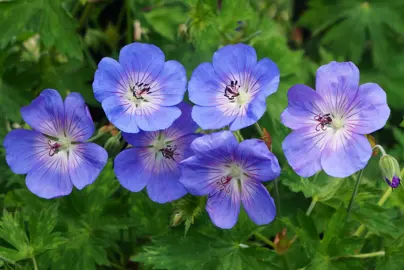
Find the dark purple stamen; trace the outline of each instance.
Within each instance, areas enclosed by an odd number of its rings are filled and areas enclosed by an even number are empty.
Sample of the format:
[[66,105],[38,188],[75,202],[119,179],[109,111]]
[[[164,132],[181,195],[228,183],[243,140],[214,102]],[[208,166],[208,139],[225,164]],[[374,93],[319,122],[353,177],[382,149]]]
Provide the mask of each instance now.
[[61,145],[55,142],[56,143],[52,143],[51,139],[50,141],[49,139],[48,142],[49,150],[48,155],[52,157],[53,156],[59,152],[60,150]]
[[233,100],[235,97],[239,96],[239,91],[240,85],[238,85],[238,81],[237,80],[235,81],[231,81],[230,85],[227,85],[225,88],[224,96],[228,98],[229,100]]
[[316,131],[320,131],[320,125],[321,127],[321,128],[324,132],[327,128],[327,126],[331,124],[332,120],[332,119],[329,113],[323,115],[320,113],[314,117],[314,120],[320,123],[315,127]]
[[393,180],[391,182],[386,176],[385,179],[386,181],[389,186],[393,188],[392,189],[396,188],[400,185],[401,181],[399,177],[395,176],[391,179]]
[[151,89],[149,84],[139,83],[137,82],[132,88],[131,86],[131,91],[133,95],[136,99],[145,99],[141,96],[145,94],[149,94],[151,93],[150,90]]
[[174,155],[179,155],[179,153],[176,153],[177,146],[175,144],[172,148],[170,145],[166,145],[168,146],[159,150],[162,154],[164,158],[173,160],[175,161]]

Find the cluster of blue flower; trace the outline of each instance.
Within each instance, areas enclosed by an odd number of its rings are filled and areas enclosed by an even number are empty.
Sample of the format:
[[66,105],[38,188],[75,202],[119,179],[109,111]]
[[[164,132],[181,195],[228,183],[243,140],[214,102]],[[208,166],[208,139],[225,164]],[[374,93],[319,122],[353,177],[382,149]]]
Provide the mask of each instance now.
[[[193,72],[188,85],[189,98],[195,106],[182,102],[187,88],[187,79],[184,67],[177,61],[165,61],[164,53],[157,47],[149,44],[134,43],[124,47],[120,52],[119,61],[109,58],[102,58],[94,77],[93,87],[95,97],[102,105],[108,119],[121,131],[124,139],[132,146],[122,151],[114,160],[114,172],[123,187],[134,192],[140,191],[146,186],[150,198],[155,202],[163,203],[179,199],[188,193],[199,196],[208,195],[206,209],[214,224],[222,228],[232,228],[237,221],[241,203],[249,216],[257,224],[266,224],[272,221],[276,214],[276,207],[272,198],[261,182],[276,179],[280,174],[281,169],[277,160],[262,140],[252,139],[239,142],[231,131],[236,131],[256,123],[266,111],[266,98],[277,90],[280,77],[276,64],[266,57],[258,61],[254,48],[244,44],[229,45],[221,48],[213,55],[212,63],[202,63]],[[296,173],[304,177],[312,176],[322,169],[328,174],[335,177],[346,177],[365,167],[372,154],[372,148],[365,135],[384,127],[390,113],[385,92],[376,84],[370,83],[359,85],[359,69],[351,62],[342,63],[332,62],[317,70],[316,91],[305,85],[295,85],[288,92],[289,105],[281,115],[281,122],[294,131],[284,139],[282,146],[287,160]],[[94,132],[94,124],[83,99],[79,93],[70,93],[64,101],[56,90],[46,89],[29,105],[21,109],[22,117],[33,130],[18,129],[11,131],[4,140],[7,163],[16,174],[27,174],[26,183],[29,190],[42,198],[52,198],[70,194],[74,186],[80,190],[94,181],[107,162],[108,156],[106,151],[98,145],[87,141]],[[199,126],[203,129],[221,129],[228,126],[230,131],[221,131],[205,135],[196,132]]]

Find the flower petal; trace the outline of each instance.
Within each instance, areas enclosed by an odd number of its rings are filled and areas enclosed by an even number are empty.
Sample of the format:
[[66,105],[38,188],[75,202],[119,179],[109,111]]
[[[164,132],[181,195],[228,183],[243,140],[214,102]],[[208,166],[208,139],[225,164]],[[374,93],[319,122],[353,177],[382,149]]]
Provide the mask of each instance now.
[[113,123],[117,128],[124,132],[135,133],[139,132],[139,129],[135,119],[135,109],[136,111],[135,105],[128,100],[124,98],[117,96],[112,96],[107,98],[102,102],[102,106],[104,110],[109,121]]
[[153,177],[152,169],[154,165],[154,158],[151,153],[148,149],[130,148],[125,150],[118,154],[114,161],[114,171],[118,180],[122,186],[129,190],[133,192],[137,192],[143,189],[151,178]]
[[184,196],[187,192],[185,188],[179,181],[180,176],[180,172],[178,168],[175,171],[167,172],[162,174],[154,175],[149,181],[147,185],[147,191],[150,199],[158,203],[164,203],[176,200]]
[[233,134],[229,131],[221,131],[206,135],[205,135],[196,139],[192,142],[191,147],[197,157],[205,158],[217,162],[224,163],[230,161],[238,144],[237,140]]
[[180,109],[176,107],[165,107],[153,104],[151,102],[147,103],[144,103],[135,111],[136,115],[136,121],[139,128],[145,131],[153,131],[162,130],[167,128],[171,126],[176,119],[180,117],[181,113]]
[[123,96],[130,90],[130,86],[129,81],[125,72],[123,68],[117,61],[113,59],[108,57],[104,57],[100,62],[96,71],[94,75],[94,80],[92,85],[94,93],[95,98],[100,102],[109,97],[117,95]]
[[190,80],[188,86],[189,99],[194,103],[201,106],[214,106],[218,104],[225,104],[229,103],[229,99],[223,95],[226,87],[227,82],[221,82],[219,77],[215,72],[212,64],[206,62],[199,65],[193,72]]
[[256,98],[252,100],[247,104],[239,108],[238,114],[234,120],[230,125],[230,129],[231,131],[235,131],[246,127],[252,125],[258,121],[263,115],[266,109],[266,104],[265,97],[263,96],[256,97]]
[[380,129],[385,126],[390,114],[390,110],[387,104],[386,94],[382,88],[378,85],[373,83],[367,83],[359,86],[359,93],[357,98],[352,105],[350,109],[346,114],[347,123],[351,130],[357,133],[364,134],[368,134]]
[[164,63],[164,66],[158,78],[152,83],[150,92],[147,96],[147,100],[155,104],[163,106],[171,106],[179,104],[183,100],[186,89],[187,78],[185,69],[182,64],[176,61],[172,60]]
[[316,90],[323,98],[328,105],[330,111],[326,113],[332,112],[335,114],[340,115],[348,109],[358,93],[359,83],[359,69],[351,62],[344,62],[340,63],[334,61],[326,65],[321,66],[317,71],[316,78]]
[[158,131],[150,132],[141,131],[138,133],[128,133],[122,132],[122,135],[125,140],[130,144],[135,147],[148,147],[152,145],[155,140],[157,140],[158,137],[161,132],[162,131]]
[[177,119],[174,122],[171,126],[164,131],[165,135],[170,138],[176,139],[180,137],[188,134],[193,133],[198,129],[198,125],[193,121],[191,114],[192,110],[192,106],[189,104],[183,102],[178,105],[178,107],[181,111],[181,116]]
[[288,92],[288,107],[284,111],[281,116],[281,120],[284,125],[290,128],[294,129],[298,129],[304,127],[315,127],[320,123],[313,118],[322,113],[323,115],[327,112],[327,107],[321,96],[315,91],[309,87],[301,84],[297,84],[290,88]]
[[236,224],[237,220],[240,210],[240,192],[238,188],[237,183],[234,181],[229,184],[228,188],[219,191],[209,197],[206,205],[206,209],[213,223],[217,226],[223,229],[230,229]]
[[55,137],[58,137],[64,134],[64,106],[63,101],[60,95],[56,90],[51,89],[47,89],[42,91],[38,97],[32,101],[30,105],[21,108],[21,113],[23,118],[25,122],[29,125],[35,130],[47,135]]
[[342,178],[346,177],[364,168],[368,162],[372,154],[372,149],[370,143],[364,135],[357,134],[344,130],[338,130],[336,134],[328,141],[321,157],[321,164],[325,172],[330,176]]
[[81,190],[86,186],[94,182],[106,164],[108,159],[108,154],[104,148],[94,143],[82,143],[75,145],[74,149],[70,151],[69,162],[69,168],[70,178],[75,187]]
[[225,176],[226,171],[223,165],[219,163],[212,162],[212,160],[205,158],[200,158],[193,156],[184,160],[180,163],[181,172],[180,181],[190,193],[197,196],[201,196],[213,193],[217,188],[217,182],[220,181],[221,177]]
[[320,160],[322,151],[324,148],[331,135],[326,131],[321,130],[317,132],[314,127],[306,127],[294,131],[286,137],[282,144],[283,151],[288,162],[297,174],[303,177],[309,177],[313,175],[321,169],[321,165]]
[[8,133],[3,142],[6,153],[6,160],[12,171],[17,174],[25,174],[30,171],[37,160],[48,154],[47,138],[37,131],[21,129],[15,129]]
[[244,208],[252,221],[258,225],[262,225],[267,224],[273,221],[276,215],[276,207],[273,199],[270,195],[267,189],[259,182],[253,179],[242,181],[241,199]]
[[279,176],[281,169],[278,162],[277,158],[270,152],[265,144],[262,140],[254,139],[249,139],[241,142],[237,147],[235,151],[235,158],[238,162],[243,170],[252,178],[259,181],[265,181],[272,180]]
[[252,70],[254,66],[257,62],[257,56],[255,51],[253,47],[240,43],[239,44],[231,45],[224,46],[214,53],[213,58],[213,66],[216,73],[220,78],[222,82],[229,84],[233,79],[233,81],[237,80],[242,86],[248,83],[248,79]]
[[49,156],[42,159],[38,159],[28,174],[26,178],[26,184],[29,190],[33,193],[40,197],[48,199],[67,195],[71,193],[73,185],[70,179],[68,168],[68,158],[66,152],[63,151],[51,157]]
[[239,112],[239,106],[235,103],[228,103],[226,104],[218,105],[214,107],[204,107],[196,105],[193,108],[192,113],[192,117],[195,122],[203,129],[219,129],[224,127],[230,124],[237,116]]
[[154,45],[150,44],[143,43],[139,43],[135,42],[125,46],[121,50],[119,56],[119,62],[123,67],[128,77],[130,77],[132,82],[145,83],[150,84],[157,79],[160,73],[164,66],[165,58],[164,54],[161,49]]
[[65,111],[65,134],[70,138],[75,141],[84,141],[90,138],[93,133],[95,129],[93,121],[83,98],[79,93],[70,93],[66,98],[64,103]]
[[253,95],[257,94],[262,95],[266,98],[273,93],[277,91],[279,85],[280,77],[280,73],[278,68],[276,64],[271,60],[267,58],[263,58],[256,64],[252,70],[251,75],[249,82],[248,91]]

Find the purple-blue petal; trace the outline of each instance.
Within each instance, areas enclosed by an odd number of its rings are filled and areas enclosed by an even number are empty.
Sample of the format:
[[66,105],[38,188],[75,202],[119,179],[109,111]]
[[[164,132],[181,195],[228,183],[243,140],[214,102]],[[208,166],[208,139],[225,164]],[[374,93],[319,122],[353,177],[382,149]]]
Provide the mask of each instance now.
[[153,177],[153,173],[152,169],[154,165],[154,159],[151,155],[148,149],[131,148],[125,150],[118,154],[114,161],[114,171],[118,180],[123,187],[133,192],[137,192],[143,189],[151,178]]
[[216,162],[224,162],[230,160],[233,155],[236,148],[238,144],[237,140],[233,134],[229,131],[221,131],[206,135],[205,135],[196,139],[192,142],[191,147],[197,157],[206,158]]
[[186,89],[187,78],[185,69],[181,63],[171,60],[164,63],[164,66],[155,82],[151,84],[151,92],[148,96],[151,102],[163,106],[171,106],[179,104],[183,99]]
[[104,57],[100,62],[94,76],[94,80],[92,85],[94,93],[95,98],[100,102],[109,97],[117,95],[123,96],[130,90],[130,86],[129,82],[128,77],[120,63],[113,59],[108,57]]
[[355,99],[346,115],[347,122],[349,129],[356,133],[363,134],[368,134],[380,129],[385,126],[390,114],[390,110],[387,104],[386,92],[378,85],[374,83],[367,83],[360,86],[357,98]]
[[315,127],[319,123],[313,119],[321,113],[325,114],[326,109],[326,105],[321,96],[315,91],[311,88],[305,85],[297,84],[290,88],[288,92],[288,106],[282,114],[281,119],[282,123],[286,126],[293,129],[297,129],[305,127]]
[[148,147],[152,145],[155,140],[157,140],[160,133],[160,131],[149,132],[141,131],[138,133],[130,133],[122,132],[122,135],[125,140],[130,144],[135,147]]
[[37,160],[48,153],[47,148],[47,138],[37,131],[21,129],[15,129],[8,133],[3,142],[6,153],[6,160],[12,171],[17,174],[26,174],[30,171]]
[[104,148],[94,143],[83,143],[75,145],[74,149],[70,152],[69,159],[69,170],[70,178],[75,187],[79,189],[83,189],[86,186],[94,182],[106,164],[108,159],[108,154]]
[[332,137],[331,137],[324,149],[321,158],[321,166],[328,175],[335,177],[343,178],[349,176],[365,167],[369,160],[372,154],[372,148],[367,138],[363,135],[352,133],[348,131],[341,131]]
[[32,101],[30,105],[21,108],[21,113],[23,118],[25,122],[35,130],[47,135],[55,137],[58,137],[64,134],[64,126],[65,122],[64,109],[64,104],[62,99],[60,95],[56,90],[51,89],[47,89],[42,91],[38,97]]
[[279,165],[278,161],[274,154],[269,151],[266,145],[262,140],[254,139],[249,139],[241,142],[238,146],[235,151],[235,159],[245,172],[252,178],[259,181],[265,181],[272,180],[279,176],[281,169]]
[[79,93],[70,93],[66,98],[64,102],[65,112],[65,135],[69,138],[74,141],[84,141],[90,138],[93,133],[95,129],[93,121],[83,98]]
[[215,72],[212,64],[206,62],[199,65],[193,72],[188,85],[188,91],[190,100],[197,105],[210,107],[219,104],[226,104],[229,102],[228,98],[224,96],[224,92],[227,82],[221,82],[219,76]]
[[147,83],[151,83],[155,81],[158,77],[160,73],[164,66],[165,58],[164,53],[157,46],[150,44],[143,43],[139,43],[135,42],[125,46],[121,50],[119,56],[119,62],[123,67],[125,71],[131,78],[132,82]]
[[135,112],[136,110],[135,105],[128,100],[124,98],[117,96],[111,96],[102,101],[102,106],[109,121],[113,123],[117,128],[124,132],[135,133],[139,132],[138,126],[136,122],[136,117]]
[[330,111],[335,112],[343,112],[348,108],[358,94],[359,84],[359,69],[351,62],[336,62],[334,61],[326,65],[321,66],[317,71],[316,78],[316,90],[323,98],[328,105]]
[[241,82],[246,81],[255,64],[257,63],[257,56],[255,51],[253,47],[240,43],[239,44],[231,45],[224,46],[214,53],[212,62],[215,71],[218,76],[222,82],[226,82],[226,84],[230,84],[230,81],[235,80]]
[[210,196],[207,201],[206,209],[213,223],[217,226],[223,229],[229,229],[233,227],[237,222],[238,217],[240,210],[240,192],[236,182],[233,183],[235,184],[231,184],[228,189],[220,190],[216,193]]
[[221,169],[220,165],[207,158],[198,158],[195,156],[191,156],[181,162],[181,174],[180,181],[188,191],[190,193],[197,196],[201,196],[213,193],[217,189],[216,182],[225,175],[225,171],[223,167]]
[[267,224],[273,221],[276,215],[276,207],[273,199],[270,195],[267,189],[258,181],[251,179],[242,182],[241,195],[241,199],[243,206],[251,220],[258,225],[262,225]]
[[198,129],[198,125],[193,121],[191,114],[192,110],[192,106],[189,104],[183,102],[178,105],[178,107],[181,111],[181,116],[177,119],[174,122],[171,126],[164,131],[165,136],[175,139],[188,134],[193,133]]
[[147,191],[150,199],[158,203],[164,203],[176,200],[184,196],[187,192],[184,186],[179,182],[180,174],[179,168],[172,170],[174,171],[153,175],[147,184]]
[[250,102],[239,108],[238,114],[234,120],[230,125],[230,129],[231,131],[235,131],[249,126],[254,124],[255,123],[262,117],[265,112],[266,108],[266,104],[265,97],[263,96],[258,96],[251,100]]
[[73,186],[70,178],[68,166],[68,158],[66,153],[59,153],[51,157],[47,157],[43,159],[38,159],[36,163],[32,167],[26,178],[26,184],[29,190],[33,193],[40,197],[47,199],[64,196],[70,194],[72,190]]
[[239,106],[235,103],[226,103],[228,104],[223,104],[211,107],[204,107],[196,105],[193,108],[192,113],[192,117],[195,122],[203,129],[219,129],[224,127],[228,125],[237,117],[239,112]]
[[263,58],[255,65],[251,72],[251,77],[249,81],[249,92],[253,95],[257,94],[265,97],[265,98],[277,91],[279,85],[280,77],[280,73],[278,68],[276,64],[271,60],[267,58]]
[[283,151],[288,162],[297,174],[303,177],[309,177],[321,170],[321,165],[320,160],[322,151],[329,138],[327,131],[316,131],[314,127],[306,127],[294,131],[286,137],[282,144]]
[[175,120],[179,118],[181,114],[181,110],[177,107],[165,107],[157,105],[150,103],[142,104],[136,111],[136,116],[134,113],[133,117],[136,117],[136,122],[138,126],[141,130],[148,131],[153,131],[162,130],[167,128],[171,126]]

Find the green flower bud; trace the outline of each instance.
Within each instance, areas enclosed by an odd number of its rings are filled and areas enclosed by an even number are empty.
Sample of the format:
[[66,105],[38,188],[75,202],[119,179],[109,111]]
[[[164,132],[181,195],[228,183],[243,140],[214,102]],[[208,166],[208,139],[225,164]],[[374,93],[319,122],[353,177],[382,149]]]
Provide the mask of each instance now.
[[400,168],[397,160],[393,157],[387,154],[385,154],[380,158],[379,163],[380,168],[382,172],[382,175],[385,180],[389,186],[393,188],[397,188],[400,183]]
[[109,157],[114,157],[119,153],[123,146],[123,142],[120,141],[120,136],[113,136],[108,139],[104,145],[104,147],[108,153]]

